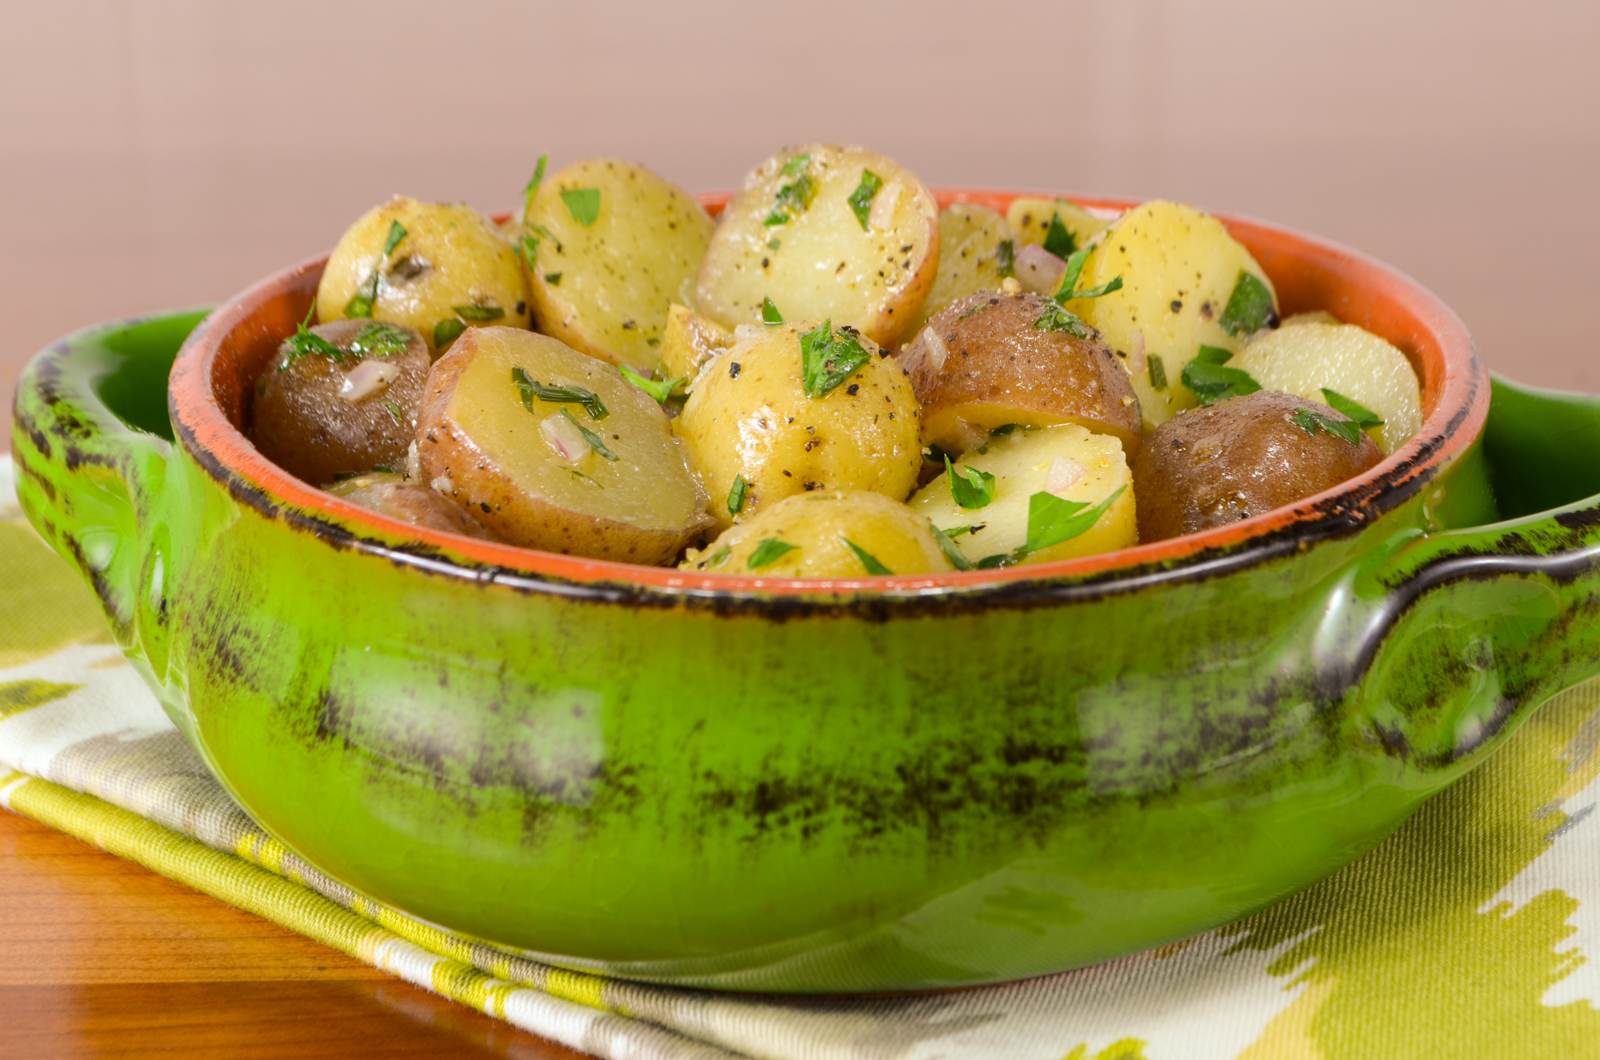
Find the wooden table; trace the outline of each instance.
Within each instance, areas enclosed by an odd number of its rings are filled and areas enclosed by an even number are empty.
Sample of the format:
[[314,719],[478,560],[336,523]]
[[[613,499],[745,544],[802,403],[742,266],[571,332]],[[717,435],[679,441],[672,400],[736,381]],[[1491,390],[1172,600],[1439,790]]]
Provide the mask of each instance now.
[[300,936],[19,816],[0,813],[0,1057],[116,1056],[413,1056],[569,1058],[580,1055],[424,990]]

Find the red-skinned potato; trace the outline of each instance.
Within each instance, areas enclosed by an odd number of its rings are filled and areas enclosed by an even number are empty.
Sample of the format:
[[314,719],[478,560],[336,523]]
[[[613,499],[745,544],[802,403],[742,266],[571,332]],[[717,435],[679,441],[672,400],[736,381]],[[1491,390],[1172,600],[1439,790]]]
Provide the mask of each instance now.
[[375,473],[346,480],[330,487],[329,492],[363,508],[415,526],[481,538],[493,538],[486,529],[456,504],[425,485],[405,479],[397,474]]

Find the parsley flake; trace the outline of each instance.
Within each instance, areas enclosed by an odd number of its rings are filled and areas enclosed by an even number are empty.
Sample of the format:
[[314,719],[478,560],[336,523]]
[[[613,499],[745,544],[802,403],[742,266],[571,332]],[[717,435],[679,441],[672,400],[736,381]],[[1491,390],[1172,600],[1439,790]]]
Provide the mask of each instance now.
[[762,320],[766,325],[777,325],[785,323],[781,313],[770,297],[764,297],[761,309]]
[[809,207],[816,194],[817,185],[805,171],[810,161],[810,154],[803,154],[790,160],[780,171],[782,176],[797,178],[781,186],[775,196],[773,207],[762,223],[768,226],[787,224],[796,215]]
[[1237,336],[1249,334],[1276,323],[1272,292],[1261,279],[1246,271],[1241,269],[1224,310],[1217,323],[1230,335]]
[[532,208],[534,197],[538,190],[545,175],[548,162],[548,155],[542,153],[537,160],[533,173],[524,189],[524,199],[521,220],[525,219]]
[[882,178],[870,170],[863,169],[859,183],[847,200],[863,231],[868,230],[872,202],[882,186]]
[[1352,445],[1360,445],[1361,429],[1354,420],[1337,420],[1306,408],[1296,410],[1289,418],[1291,422],[1313,437],[1322,431],[1338,437]]
[[438,320],[433,330],[433,344],[436,349],[443,349],[449,345],[464,332],[466,326],[461,320],[454,317]]
[[1044,491],[1030,495],[1026,541],[1018,559],[1082,535],[1095,524],[1126,490],[1126,485],[1119,487],[1092,508],[1086,502],[1069,500]]
[[749,485],[747,481],[742,474],[737,474],[731,486],[727,499],[727,509],[731,515],[737,515],[743,510],[748,496]]
[[799,547],[777,538],[767,538],[760,541],[755,549],[747,560],[747,569],[756,570],[770,565],[788,553],[795,550]]
[[954,569],[961,571],[973,570],[973,566],[952,539],[960,532],[971,528],[955,528],[947,531],[936,530],[935,539],[941,550]]
[[869,552],[846,537],[839,538],[853,553],[860,562],[867,573],[875,576],[892,575],[893,571],[886,566]]
[[590,419],[596,420],[604,419],[609,413],[601,398],[591,390],[575,385],[547,385],[531,378],[521,366],[511,368],[511,378],[519,393],[520,400],[526,409],[532,411],[532,402],[535,398],[552,403],[580,404]]
[[1041,330],[1064,332],[1077,338],[1087,338],[1090,334],[1087,326],[1081,319],[1052,300],[1034,323],[1034,328]]
[[543,279],[549,284],[553,286],[559,286],[563,273],[559,271],[545,273]]
[[1386,422],[1369,408],[1329,388],[1320,388],[1326,402],[1333,409],[1353,421],[1363,430],[1383,426]]
[[584,226],[592,225],[598,217],[601,194],[598,188],[588,187],[584,188],[561,189],[560,196],[573,220]]
[[1259,391],[1261,385],[1246,371],[1225,365],[1233,356],[1229,350],[1202,344],[1197,355],[1184,366],[1181,377],[1184,385],[1205,405]]
[[524,264],[530,272],[535,270],[536,259],[540,241],[536,235],[526,234],[520,239],[519,247]]
[[1076,239],[1063,223],[1058,212],[1053,210],[1043,244],[1043,249],[1063,259],[1067,258],[1079,249]]
[[392,399],[386,398],[382,400],[382,406],[392,419],[396,425],[402,427],[406,426],[404,411],[402,407]]
[[563,407],[559,411],[578,431],[585,442],[592,450],[607,460],[613,462],[618,460],[618,456],[606,446],[600,436],[579,422],[571,414],[569,410]]
[[297,326],[296,334],[286,341],[283,355],[278,366],[279,373],[285,371],[297,361],[306,356],[321,356],[341,365],[345,363],[349,356],[347,352],[309,329],[304,321]]
[[971,466],[964,466],[958,470],[946,454],[944,460],[947,477],[953,499],[963,509],[981,509],[993,501],[996,479],[994,475]]
[[364,326],[348,344],[348,351],[361,357],[387,357],[403,353],[410,345],[411,333],[392,324],[375,322]]
[[1151,388],[1157,391],[1163,391],[1169,386],[1163,359],[1159,354],[1151,353],[1147,355],[1147,370]]
[[780,171],[781,175],[787,177],[795,177],[804,172],[810,161],[811,157],[810,153],[803,153],[788,160]]
[[1007,239],[999,242],[996,248],[996,261],[998,277],[1002,279],[1013,277],[1015,273],[1015,248],[1013,240]]
[[848,327],[833,331],[830,321],[825,321],[811,331],[801,335],[799,340],[802,359],[802,378],[804,393],[813,398],[821,398],[836,388],[858,369],[870,360],[870,355],[859,340],[859,333]]
[[500,319],[505,316],[504,308],[492,305],[456,305],[451,307],[453,312],[457,314],[462,320],[474,323],[485,323]]
[[383,255],[386,259],[409,232],[398,220],[393,220],[388,230],[383,250]]
[[667,380],[659,380],[643,375],[626,365],[620,365],[618,369],[626,380],[661,404],[666,404],[671,398],[674,391],[687,380],[687,375]]

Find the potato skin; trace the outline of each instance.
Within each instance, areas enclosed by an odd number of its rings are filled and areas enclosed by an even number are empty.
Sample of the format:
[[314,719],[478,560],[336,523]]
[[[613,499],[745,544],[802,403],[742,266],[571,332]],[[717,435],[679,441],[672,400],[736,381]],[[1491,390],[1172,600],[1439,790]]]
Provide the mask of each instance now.
[[[787,321],[831,319],[835,325],[851,325],[880,345],[895,346],[912,332],[937,271],[939,252],[938,206],[930,191],[912,173],[889,158],[857,147],[810,144],[783,149],[756,167],[725,208],[701,266],[695,288],[696,309],[730,328],[742,323],[760,324],[763,297],[771,297]],[[872,207],[889,216],[871,219],[864,230],[848,200],[868,170],[882,179]],[[786,223],[766,224],[778,206],[782,189],[804,178],[816,191],[805,208],[786,208]],[[785,166],[798,165],[805,156],[804,169],[785,174]]]
[[346,480],[330,487],[329,492],[362,507],[394,519],[424,528],[455,533],[478,538],[493,539],[493,535],[458,505],[425,485],[407,480],[397,474],[374,473]]
[[870,359],[823,397],[808,397],[802,385],[801,335],[809,326],[773,326],[722,353],[701,377],[673,425],[711,499],[711,514],[722,527],[733,523],[726,502],[736,477],[742,475],[749,487],[740,517],[748,517],[790,495],[821,489],[866,490],[902,500],[914,486],[921,463],[918,405],[901,366],[863,336],[859,338]]
[[[1141,410],[1128,374],[1096,333],[1083,337],[1035,326],[1053,305],[1049,299],[1034,294],[989,292],[963,298],[937,314],[915,340],[901,350],[897,358],[906,369],[923,412],[923,441],[957,454],[982,443],[993,429],[1011,423],[1029,426],[1071,422],[1118,437],[1128,453],[1140,445]],[[947,350],[942,363],[932,331]]]
[[[423,481],[461,505],[502,540],[527,547],[641,564],[670,563],[706,530],[705,497],[688,468],[660,405],[621,377],[616,367],[578,352],[547,336],[511,328],[469,328],[431,370],[418,431],[418,457]],[[533,399],[531,411],[523,405],[511,373],[514,367],[550,386],[581,386],[602,398],[608,415],[596,421],[578,406]],[[611,462],[582,445],[575,461],[560,457],[540,429],[546,419],[562,418],[563,409],[602,440],[619,459]]]
[[1017,243],[1004,216],[989,207],[967,203],[956,203],[941,209],[938,220],[939,240],[939,260],[935,278],[919,317],[918,330],[934,315],[958,299],[979,292],[999,289],[1005,277],[1012,273],[1002,267],[1001,246],[1010,242],[1013,255]]
[[1383,454],[1364,434],[1355,446],[1323,430],[1314,435],[1290,420],[1302,408],[1335,419],[1344,419],[1325,405],[1278,392],[1261,391],[1183,413],[1157,428],[1135,460],[1133,477],[1139,500],[1138,515],[1140,538],[1146,542],[1183,535],[1243,520],[1304,499],[1360,475],[1378,463]]
[[[443,321],[529,327],[528,293],[517,252],[489,220],[466,204],[428,203],[405,197],[397,197],[368,211],[343,234],[330,257],[319,284],[317,302],[320,320],[346,318],[350,301],[378,268],[377,296],[372,305],[372,318],[416,329],[434,349],[435,328]],[[382,253],[393,222],[399,222],[407,232],[387,257]],[[481,316],[499,310],[503,315],[488,320],[465,319],[456,309],[461,306],[477,307]]]
[[[787,497],[725,531],[701,551],[691,551],[680,566],[686,570],[725,574],[804,578],[859,578],[873,575],[845,541],[855,544],[895,575],[941,572],[953,569],[940,546],[933,525],[901,503],[874,492],[816,491]],[[796,547],[769,564],[751,570],[749,560],[763,541],[771,537]]]
[[[539,241],[531,269],[524,263],[539,329],[590,355],[647,372],[658,364],[669,305],[686,302],[712,233],[713,222],[696,198],[642,166],[610,158],[574,163],[544,180],[527,214],[527,231]],[[599,195],[597,217],[586,225],[573,216],[561,193],[593,188]]]
[[[259,450],[271,461],[311,484],[324,485],[341,477],[365,473],[381,467],[401,468],[413,434],[431,358],[421,337],[405,328],[394,328],[408,338],[404,351],[384,357],[363,358],[353,354],[343,365],[316,353],[292,358],[287,340],[257,378],[252,410],[252,437]],[[353,368],[369,359],[398,367],[398,375],[386,386],[356,401],[340,396],[340,390]],[[314,326],[309,331],[343,350],[375,324],[367,320],[340,320]]]

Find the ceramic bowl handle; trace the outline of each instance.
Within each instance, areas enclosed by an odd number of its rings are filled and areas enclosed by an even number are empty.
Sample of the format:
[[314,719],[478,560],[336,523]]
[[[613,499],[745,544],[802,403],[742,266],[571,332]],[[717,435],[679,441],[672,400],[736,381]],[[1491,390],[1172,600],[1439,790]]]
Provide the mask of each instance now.
[[80,569],[99,597],[120,643],[127,646],[138,642],[154,666],[163,658],[166,563],[171,551],[162,510],[167,463],[171,447],[166,405],[166,380],[177,350],[205,312],[193,311],[92,327],[68,336],[38,354],[26,367],[17,384],[12,439],[19,501],[31,521],[56,550]]
[[1384,558],[1370,587],[1381,611],[1370,623],[1358,669],[1370,667],[1362,692],[1369,733],[1394,753],[1445,767],[1462,760],[1555,693],[1600,674],[1600,398],[1530,389],[1496,379],[1483,445],[1502,522],[1422,535],[1406,541]]

